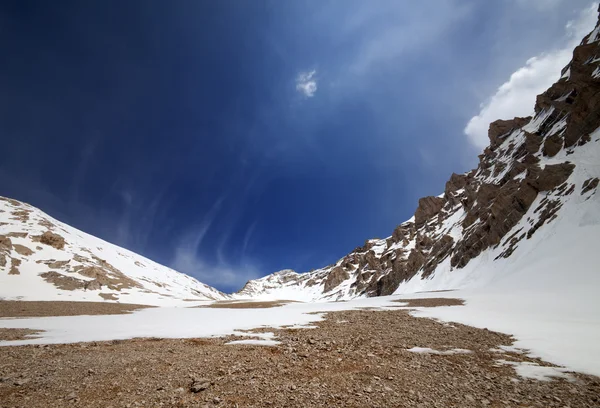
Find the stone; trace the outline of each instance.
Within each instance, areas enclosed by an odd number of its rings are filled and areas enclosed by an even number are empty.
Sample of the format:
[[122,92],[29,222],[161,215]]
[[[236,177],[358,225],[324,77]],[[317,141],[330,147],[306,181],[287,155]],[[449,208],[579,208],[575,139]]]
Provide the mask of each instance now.
[[63,237],[50,231],[46,231],[39,238],[41,243],[44,244],[51,246],[57,249],[61,250],[63,249],[65,245],[65,241]]
[[544,141],[543,149],[542,151],[545,156],[550,157],[554,157],[557,153],[561,151],[563,146],[563,141],[560,135],[556,134],[546,138]]
[[332,290],[336,287],[341,283],[349,278],[349,273],[340,266],[337,266],[330,271],[325,281],[324,286],[324,294]]
[[205,390],[209,388],[211,384],[211,381],[207,379],[203,378],[195,380],[194,380],[190,388],[191,392],[196,393],[198,393]]
[[430,196],[419,199],[419,204],[417,209],[414,214],[415,218],[415,223],[417,227],[422,226],[425,222],[438,213],[443,207],[444,203],[444,199],[439,197],[433,196]]

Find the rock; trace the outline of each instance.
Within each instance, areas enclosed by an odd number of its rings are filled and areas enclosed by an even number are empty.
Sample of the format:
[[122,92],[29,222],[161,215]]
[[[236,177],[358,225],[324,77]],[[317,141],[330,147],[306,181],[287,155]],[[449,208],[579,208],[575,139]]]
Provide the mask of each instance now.
[[77,394],[74,392],[72,392],[66,396],[65,399],[67,401],[73,401],[78,399]]
[[562,149],[563,145],[563,141],[560,135],[555,134],[545,139],[542,152],[545,156],[550,157],[554,156]]
[[521,127],[528,123],[531,119],[531,117],[517,117],[511,120],[497,120],[491,123],[488,130],[488,136],[490,140],[490,147],[494,148],[500,145],[503,141],[503,137],[513,130]]
[[63,237],[50,231],[46,231],[39,237],[40,243],[45,244],[61,250],[63,249],[65,245],[65,241]]
[[599,178],[591,178],[589,179],[588,179],[583,183],[582,188],[581,194],[583,195],[595,189],[596,189],[599,184],[600,180]]
[[102,286],[99,280],[95,279],[95,280],[87,282],[85,285],[85,290],[101,290]]
[[12,242],[10,238],[4,235],[0,235],[0,250],[6,250],[10,251],[12,248]]
[[546,165],[543,170],[540,171],[538,177],[532,184],[540,191],[547,191],[551,190],[565,182],[569,177],[576,165],[568,162],[563,163],[552,165]]
[[349,278],[348,272],[344,270],[341,266],[337,266],[330,271],[325,281],[324,286],[324,293],[328,292],[335,288],[341,283]]
[[205,390],[209,388],[211,384],[211,381],[207,379],[203,378],[195,380],[194,380],[190,388],[191,392],[196,393],[198,393]]
[[438,213],[442,208],[444,204],[444,199],[440,197],[430,196],[419,199],[419,205],[417,209],[414,214],[415,218],[415,223],[417,227],[421,226],[429,219]]

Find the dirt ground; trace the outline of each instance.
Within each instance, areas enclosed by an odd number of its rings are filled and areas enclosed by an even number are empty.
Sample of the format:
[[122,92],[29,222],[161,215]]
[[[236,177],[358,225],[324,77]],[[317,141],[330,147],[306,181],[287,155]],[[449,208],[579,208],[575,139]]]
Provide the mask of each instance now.
[[261,308],[270,308],[283,306],[289,303],[294,303],[291,301],[218,301],[220,302],[215,302],[208,305],[197,306],[203,308],[219,308],[238,309]]
[[[600,407],[600,378],[573,373],[566,379],[543,381],[519,378],[512,366],[497,363],[499,359],[547,364],[519,353],[500,351],[498,347],[512,343],[510,336],[457,324],[445,324],[429,319],[411,317],[406,310],[379,311],[365,310],[329,313],[316,329],[286,329],[275,331],[279,345],[273,347],[249,345],[225,345],[234,337],[214,339],[150,339],[43,346],[0,347],[0,407],[321,407]],[[407,351],[414,347],[427,347],[442,352],[458,348],[471,351],[464,354],[426,354]]]
[[41,301],[8,301],[2,300],[0,303],[0,318],[11,317],[36,317],[59,316],[96,315],[122,314],[129,313],[136,310],[149,307],[144,305],[126,304],[99,302],[75,302]]

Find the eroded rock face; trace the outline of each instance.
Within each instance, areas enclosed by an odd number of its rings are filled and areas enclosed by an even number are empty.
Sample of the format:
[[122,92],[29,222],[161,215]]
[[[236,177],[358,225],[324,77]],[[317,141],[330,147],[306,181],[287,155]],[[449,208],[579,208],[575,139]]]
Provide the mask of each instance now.
[[517,129],[522,127],[531,120],[531,117],[526,117],[524,118],[519,117],[509,120],[496,120],[490,124],[488,132],[488,136],[490,140],[490,148],[494,148],[498,146],[502,142],[503,136],[507,136],[512,130]]
[[326,279],[325,278],[324,292],[328,292],[350,277],[347,271],[346,271],[340,266],[333,268],[328,275]]
[[419,205],[414,215],[415,217],[415,223],[418,227],[422,225],[428,220],[438,213],[443,207],[445,202],[443,198],[432,196],[427,197],[419,199]]

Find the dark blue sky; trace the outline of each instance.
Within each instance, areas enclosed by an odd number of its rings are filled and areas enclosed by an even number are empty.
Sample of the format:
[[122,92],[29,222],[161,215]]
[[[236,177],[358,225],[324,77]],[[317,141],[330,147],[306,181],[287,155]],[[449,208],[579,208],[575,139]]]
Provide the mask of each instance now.
[[198,1],[124,1],[5,1],[0,4],[0,194],[27,201],[66,223],[180,270],[226,291],[238,289],[247,279],[289,267],[301,272],[331,263],[369,238],[388,236],[396,225],[413,215],[418,197],[441,193],[449,173],[470,170],[480,149],[469,142],[463,131],[468,121],[505,81],[531,57],[565,46],[565,26],[589,1],[450,1],[423,2],[382,0]]

